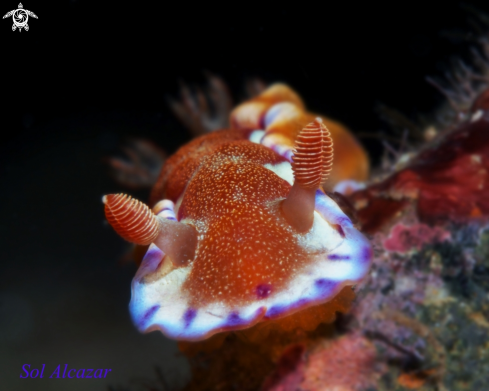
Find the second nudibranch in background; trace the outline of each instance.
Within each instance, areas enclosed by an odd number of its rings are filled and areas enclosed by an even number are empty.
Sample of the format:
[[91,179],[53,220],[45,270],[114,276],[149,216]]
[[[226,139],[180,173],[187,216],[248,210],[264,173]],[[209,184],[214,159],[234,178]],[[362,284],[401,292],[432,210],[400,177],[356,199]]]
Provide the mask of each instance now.
[[364,181],[367,175],[368,163],[364,152],[351,135],[338,124],[305,112],[301,99],[286,86],[279,84],[271,87],[258,97],[237,107],[231,115],[232,129],[214,132],[193,140],[168,159],[153,190],[150,202],[153,209],[123,194],[104,196],[106,216],[111,225],[124,239],[149,248],[133,280],[130,310],[135,324],[141,332],[160,330],[170,338],[182,340],[202,340],[222,331],[246,329],[258,323],[283,318],[330,301],[346,287],[353,285],[365,275],[370,265],[372,253],[370,244],[333,200],[320,187],[329,176],[327,189],[344,180]]

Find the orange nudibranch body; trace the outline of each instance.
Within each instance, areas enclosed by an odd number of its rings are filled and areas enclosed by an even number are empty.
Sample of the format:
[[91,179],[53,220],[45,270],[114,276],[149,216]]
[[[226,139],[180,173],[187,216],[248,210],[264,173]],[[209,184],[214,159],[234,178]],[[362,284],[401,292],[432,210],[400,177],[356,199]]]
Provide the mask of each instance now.
[[[141,331],[160,330],[172,338],[191,340],[203,339],[221,331],[247,328],[261,321],[277,319],[330,300],[345,287],[353,284],[364,276],[368,269],[372,254],[370,245],[333,200],[317,187],[329,175],[327,189],[344,180],[365,181],[368,170],[368,163],[365,152],[343,126],[329,120],[307,113],[300,98],[285,85],[278,84],[271,87],[258,97],[237,107],[231,115],[232,129],[213,132],[193,140],[168,159],[152,192],[150,202],[160,230],[149,249],[133,281],[130,309],[134,322]],[[120,197],[106,197],[109,217],[122,216],[115,222],[117,230],[125,218],[116,202]],[[144,235],[132,227],[124,230],[137,238]],[[134,209],[131,220],[139,223],[142,213]]]

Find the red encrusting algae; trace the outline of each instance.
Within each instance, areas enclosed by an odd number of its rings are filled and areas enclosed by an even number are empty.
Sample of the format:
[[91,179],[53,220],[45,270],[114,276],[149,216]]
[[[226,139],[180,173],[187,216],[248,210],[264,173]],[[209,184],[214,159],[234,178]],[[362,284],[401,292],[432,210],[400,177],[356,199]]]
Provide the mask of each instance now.
[[483,114],[471,121],[463,122],[452,132],[419,154],[410,165],[379,183],[374,184],[351,195],[350,200],[356,207],[359,221],[364,231],[372,233],[391,220],[408,205],[413,203],[420,221],[431,224],[445,221],[466,222],[474,218],[488,218],[489,211],[489,114]]

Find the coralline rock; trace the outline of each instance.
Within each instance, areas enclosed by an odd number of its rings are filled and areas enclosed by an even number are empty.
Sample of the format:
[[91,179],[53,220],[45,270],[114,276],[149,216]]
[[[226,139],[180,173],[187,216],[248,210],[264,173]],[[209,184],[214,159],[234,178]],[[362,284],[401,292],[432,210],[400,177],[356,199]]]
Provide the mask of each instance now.
[[442,242],[451,238],[450,233],[439,227],[435,227],[433,228],[425,224],[416,224],[408,226],[401,223],[399,223],[392,228],[390,235],[383,243],[384,248],[389,251],[396,251],[402,253],[408,252],[413,249],[420,250],[424,244],[431,243]]
[[389,370],[377,384],[378,390],[402,390],[410,388],[457,390],[473,390],[484,389],[483,384],[489,373],[489,301],[489,288],[487,282],[489,255],[488,239],[489,229],[475,225],[452,227],[452,234],[457,240],[426,244],[418,252],[401,254],[388,251],[379,246],[370,275],[358,290],[357,304],[350,316],[348,327],[352,330],[361,330],[375,345],[384,362],[390,363]]
[[383,181],[353,194],[349,199],[355,207],[360,224],[364,232],[373,233],[377,231],[409,206],[413,206],[420,221],[433,224],[441,222],[467,222],[475,218],[483,218],[489,216],[489,183],[488,179],[489,165],[489,112],[477,111],[470,120],[462,123],[452,132],[423,151],[405,168]]
[[489,124],[488,89],[479,90],[473,104],[469,104],[470,111],[456,114],[457,121],[435,133],[428,144],[420,147],[420,152],[412,155],[411,160],[396,172],[384,178],[373,178],[370,185],[348,196],[343,204],[357,219],[359,227],[370,235],[374,248],[374,262],[369,274],[355,289],[357,297],[351,312],[335,325],[341,336],[331,340],[320,339],[306,349],[294,369],[280,379],[275,371],[274,390],[287,390],[292,383],[287,379],[294,379],[294,390],[379,391],[399,391],[412,389],[440,391],[486,390],[489,373]]

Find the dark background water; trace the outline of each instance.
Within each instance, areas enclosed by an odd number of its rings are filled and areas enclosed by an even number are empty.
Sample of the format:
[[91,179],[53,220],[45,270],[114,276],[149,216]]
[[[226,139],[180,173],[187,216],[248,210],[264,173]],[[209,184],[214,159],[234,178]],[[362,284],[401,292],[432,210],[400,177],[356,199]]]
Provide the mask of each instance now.
[[[126,136],[148,138],[171,152],[191,137],[166,107],[165,95],[177,95],[179,79],[195,84],[204,83],[203,70],[214,72],[227,81],[238,102],[245,78],[257,76],[268,82],[285,81],[301,94],[309,108],[342,121],[356,132],[390,132],[374,110],[379,101],[414,118],[417,114],[428,112],[443,100],[440,94],[424,80],[427,75],[442,75],[449,67],[451,55],[467,56],[469,46],[475,42],[469,20],[475,16],[452,0],[436,7],[425,1],[393,2],[388,6],[367,2],[322,2],[322,9],[304,2],[271,5],[230,2],[223,7],[201,1],[197,6],[187,2],[102,2],[77,0],[49,3],[33,1],[23,3],[25,8],[34,12],[40,19],[29,19],[30,31],[11,32],[11,18],[0,21],[2,83],[0,167],[1,183],[0,226],[0,389],[5,390],[106,390],[108,385],[137,388],[142,379],[155,379],[154,367],[159,366],[170,384],[183,383],[188,373],[184,358],[177,356],[176,344],[157,333],[141,336],[131,324],[127,307],[135,266],[118,264],[127,247],[104,222],[101,195],[126,190],[110,179],[102,159],[114,153]],[[59,363],[74,368],[112,368],[107,380],[46,380]],[[19,379],[23,363],[37,369],[46,363],[45,379]],[[377,161],[381,148],[379,140],[365,140],[373,161]],[[16,2],[2,2],[1,14],[17,7]],[[489,14],[489,6],[480,1],[470,3]],[[148,192],[133,193],[143,200]]]

